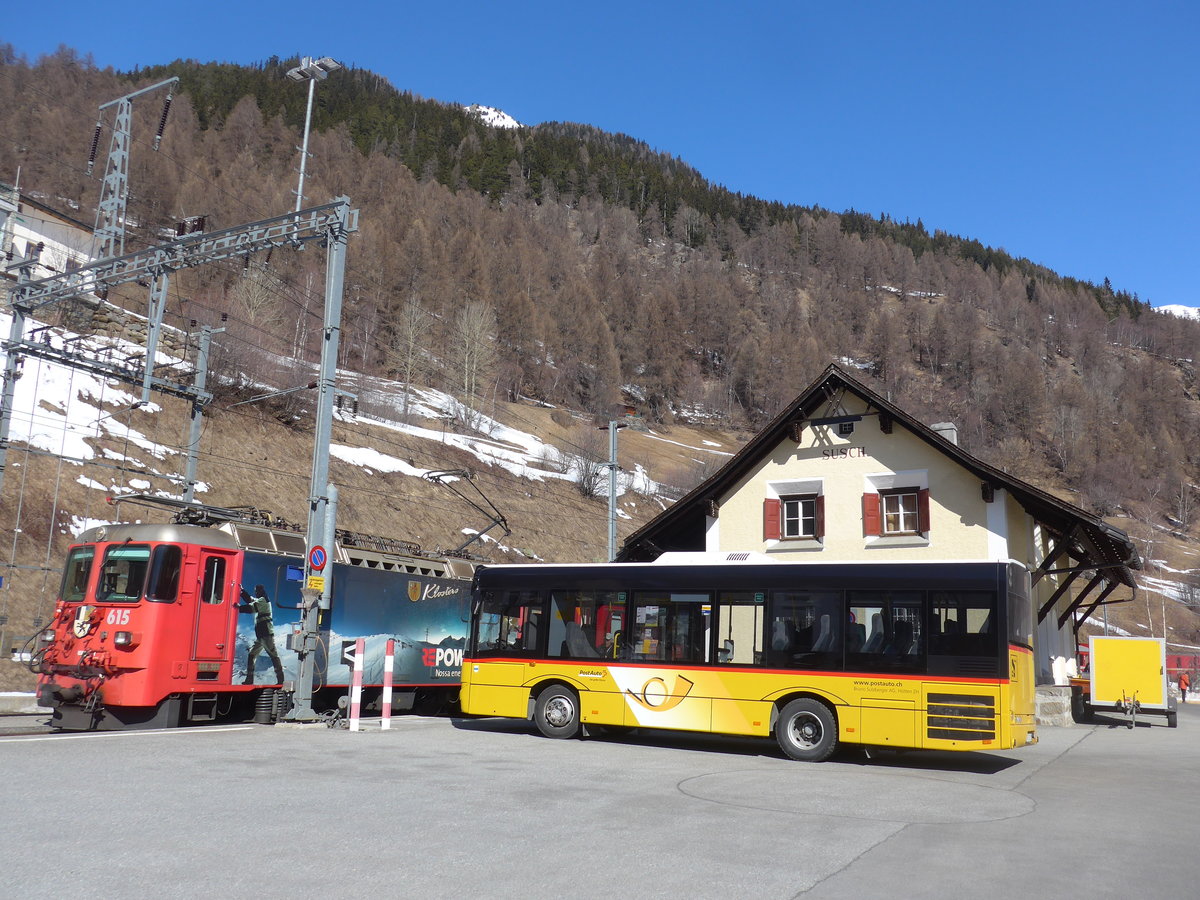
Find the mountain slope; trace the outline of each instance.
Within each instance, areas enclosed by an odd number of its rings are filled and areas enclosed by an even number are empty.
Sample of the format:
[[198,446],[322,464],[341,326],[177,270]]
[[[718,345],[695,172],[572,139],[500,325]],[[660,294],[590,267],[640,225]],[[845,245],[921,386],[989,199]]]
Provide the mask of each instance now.
[[[1089,509],[1117,518],[1162,566],[1162,581],[1182,585],[1192,576],[1199,392],[1193,364],[1200,324],[1148,310],[1134,295],[1064,277],[924,224],[777,204],[714,187],[692,168],[629,137],[565,123],[491,129],[465,109],[400,93],[372,73],[350,72],[321,85],[307,192],[311,204],[345,192],[361,211],[359,232],[351,237],[341,358],[347,390],[360,395],[359,416],[469,435],[482,413],[563,450],[630,406],[671,444],[623,432],[621,453],[643,452],[652,481],[685,484],[714,459],[704,441],[736,445],[738,432],[767,420],[832,359],[852,359],[889,397],[926,421],[955,420],[965,449]],[[96,106],[173,70],[184,79],[159,154],[148,149],[160,109],[157,103],[135,106],[130,246],[145,246],[184,216],[207,215],[210,229],[264,218],[291,208],[304,93],[283,78],[284,60],[253,67],[187,63],[141,71],[136,79],[96,70],[66,51],[32,65],[0,53],[0,172],[22,171],[22,188],[88,222],[98,197],[98,181],[82,171]],[[216,503],[263,505],[293,520],[303,516],[306,469],[263,472],[264,441],[290,459],[306,459],[303,393],[264,408],[228,406],[271,387],[305,384],[319,346],[323,264],[320,252],[279,250],[263,258],[175,274],[167,322],[183,334],[199,323],[223,328],[212,364],[219,395],[207,418],[201,467]],[[555,478],[541,484],[505,473],[488,483],[503,511],[531,538],[511,545],[546,560],[603,556],[603,505]],[[467,523],[432,512],[436,487],[397,473],[346,471],[345,513],[350,527],[452,547]],[[21,512],[41,520],[14,543],[22,565],[54,560],[66,541],[57,465],[30,458],[30,479],[40,493]],[[477,457],[437,441],[390,437],[373,450],[419,470],[483,466]],[[390,402],[403,387],[361,388],[390,382],[431,388],[466,402],[473,413],[422,422],[421,411]],[[1132,619],[1200,637],[1152,588],[1127,610]],[[55,322],[81,333],[104,327],[85,310],[62,307]],[[158,443],[178,445],[183,414],[164,405]],[[110,301],[145,310],[143,287],[113,290]],[[80,487],[68,506],[85,515],[97,489]],[[643,499],[620,528],[625,533],[655,510]],[[373,445],[363,433],[336,439],[352,449]],[[14,522],[17,500],[5,485],[4,512]],[[548,506],[568,511],[542,528]],[[128,443],[117,439],[107,451],[120,457]]]

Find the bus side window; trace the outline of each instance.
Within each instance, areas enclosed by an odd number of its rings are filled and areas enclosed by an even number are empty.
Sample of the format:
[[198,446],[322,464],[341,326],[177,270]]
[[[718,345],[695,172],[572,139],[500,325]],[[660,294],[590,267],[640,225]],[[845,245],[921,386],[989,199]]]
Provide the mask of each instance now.
[[956,592],[934,592],[931,596],[931,617],[932,635],[929,648],[931,654],[950,656],[991,656],[997,651],[995,637],[991,633],[992,614],[996,604],[996,594],[989,592],[960,591]]
[[771,594],[770,626],[768,636],[768,665],[825,669],[839,669],[842,665],[843,619],[840,591],[776,591]]
[[[719,664],[740,665],[754,665],[762,662],[763,646],[763,593],[751,591],[722,591],[718,596],[715,607],[715,618],[717,654],[716,660]],[[772,625],[771,646],[779,644],[781,649],[788,649],[794,641],[794,633],[786,620],[776,619]]]
[[525,656],[532,655],[538,651],[541,619],[541,597],[537,591],[512,591],[494,594],[490,592],[483,596],[479,612],[479,627],[475,648],[477,652],[489,652]]
[[602,637],[597,647],[597,601],[594,591],[577,591],[567,592],[555,590],[551,592],[547,653],[548,657],[579,658],[600,658],[604,642]]
[[706,593],[678,592],[648,592],[634,594],[635,604],[632,641],[629,648],[632,659],[672,662],[709,663],[708,617],[705,610],[712,598]]
[[847,666],[868,671],[918,671],[924,667],[926,637],[923,619],[923,593],[918,591],[850,591],[847,596],[848,618],[855,625],[861,624],[863,628],[861,647],[855,648],[859,636],[855,627],[847,640]]

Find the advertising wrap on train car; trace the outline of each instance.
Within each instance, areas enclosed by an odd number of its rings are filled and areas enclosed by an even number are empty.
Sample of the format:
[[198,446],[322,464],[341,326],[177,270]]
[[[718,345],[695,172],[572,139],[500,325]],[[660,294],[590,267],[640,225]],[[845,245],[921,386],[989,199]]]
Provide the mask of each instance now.
[[[387,640],[395,640],[394,684],[423,686],[453,684],[459,679],[466,640],[470,583],[448,584],[445,580],[415,574],[403,579],[393,572],[337,565],[332,568],[331,608],[322,622],[317,667],[320,682],[326,687],[350,684],[354,665],[353,654],[344,652],[344,646],[358,638],[366,639],[363,667],[363,684],[382,684]],[[289,648],[288,634],[300,627],[301,583],[289,577],[292,568],[271,555],[247,553],[243,581],[244,592],[238,626],[234,666],[235,681],[245,680],[248,659],[254,662],[253,684],[275,684],[273,648],[286,681],[297,677],[299,666],[297,653]],[[263,611],[266,605],[256,598],[260,588],[270,598],[269,635],[264,635]]]

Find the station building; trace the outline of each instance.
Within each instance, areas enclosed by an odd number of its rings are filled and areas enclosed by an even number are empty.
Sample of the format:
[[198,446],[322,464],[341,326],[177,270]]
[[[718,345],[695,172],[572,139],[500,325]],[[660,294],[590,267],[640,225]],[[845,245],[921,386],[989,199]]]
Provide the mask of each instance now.
[[[20,192],[17,188],[0,182],[0,253],[6,261],[5,269],[23,259],[34,260],[30,274],[31,278],[38,279],[73,270],[92,261],[95,244],[92,227],[48,206],[36,199]],[[6,273],[15,280],[16,274],[15,270]]]
[[1052,682],[1051,661],[1055,656],[1075,657],[1078,626],[1106,603],[1130,601],[1137,587],[1133,572],[1142,565],[1129,535],[1091,514],[972,456],[958,446],[954,425],[924,425],[834,364],[718,471],[625,541],[619,561],[647,561],[666,551],[700,551],[722,554],[755,552],[787,562],[1016,560],[1030,570],[1037,625],[1034,650],[1039,684]]

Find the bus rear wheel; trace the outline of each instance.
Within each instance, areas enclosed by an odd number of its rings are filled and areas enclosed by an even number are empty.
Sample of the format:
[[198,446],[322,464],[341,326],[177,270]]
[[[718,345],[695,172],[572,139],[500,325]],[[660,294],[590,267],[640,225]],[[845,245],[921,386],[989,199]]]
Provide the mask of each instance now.
[[580,730],[580,718],[578,697],[573,690],[560,685],[555,685],[546,689],[538,696],[534,710],[534,720],[537,727],[544,736],[552,738],[574,738]]
[[838,742],[836,718],[829,708],[819,701],[809,698],[799,698],[785,705],[776,724],[776,739],[785,754],[795,760],[817,762],[826,760],[835,750]]

